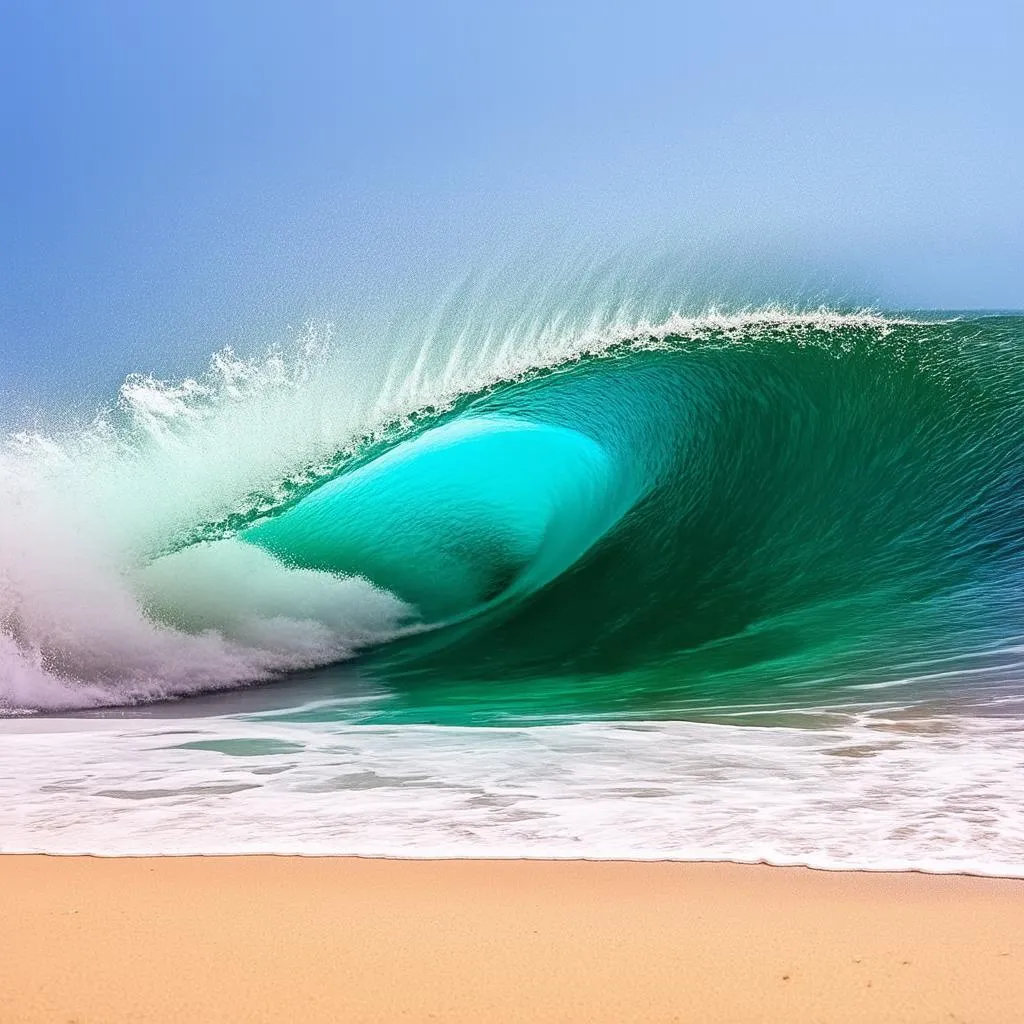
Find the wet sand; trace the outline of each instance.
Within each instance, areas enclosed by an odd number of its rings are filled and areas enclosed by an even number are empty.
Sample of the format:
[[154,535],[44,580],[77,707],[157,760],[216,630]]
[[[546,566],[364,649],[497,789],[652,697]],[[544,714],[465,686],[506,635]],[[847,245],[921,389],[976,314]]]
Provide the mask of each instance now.
[[1024,881],[910,874],[830,873],[797,869],[715,864],[510,861],[421,861],[263,857],[118,859],[2,856],[0,860],[0,1016],[2,1024],[160,1022],[610,1022],[648,1021],[861,1024],[920,1022],[1011,1024],[1024,1018]]

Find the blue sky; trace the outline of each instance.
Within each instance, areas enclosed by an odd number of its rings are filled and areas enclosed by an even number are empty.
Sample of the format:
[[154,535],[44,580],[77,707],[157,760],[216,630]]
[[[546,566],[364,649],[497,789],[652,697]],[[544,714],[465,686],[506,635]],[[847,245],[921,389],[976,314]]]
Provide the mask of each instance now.
[[544,238],[555,249],[631,246],[655,233],[665,244],[756,258],[762,250],[782,251],[884,304],[926,307],[1024,307],[1024,14],[1012,2],[723,2],[375,3],[87,0],[0,0],[0,391],[6,410],[115,385],[127,371],[187,371],[224,343],[259,345],[308,317],[336,317],[361,304],[399,303],[407,289],[439,287],[467,264],[500,259],[511,247]]

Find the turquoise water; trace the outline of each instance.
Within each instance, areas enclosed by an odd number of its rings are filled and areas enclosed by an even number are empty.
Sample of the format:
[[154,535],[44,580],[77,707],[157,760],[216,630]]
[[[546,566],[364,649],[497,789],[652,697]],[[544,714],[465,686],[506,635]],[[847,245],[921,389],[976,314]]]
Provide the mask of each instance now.
[[397,397],[305,352],[297,365],[215,362],[216,377],[174,385],[132,377],[121,392],[124,416],[63,439],[17,435],[4,451],[5,525],[0,641],[5,680],[0,703],[11,711],[135,704],[318,672],[324,694],[344,693],[352,678],[391,697],[373,711],[374,720],[460,723],[686,715],[717,707],[817,707],[850,700],[970,700],[1021,695],[1015,656],[1024,633],[1020,599],[1024,566],[1024,316],[970,314],[905,316],[769,313],[692,319],[489,357],[474,368],[456,353],[440,381],[398,382]]

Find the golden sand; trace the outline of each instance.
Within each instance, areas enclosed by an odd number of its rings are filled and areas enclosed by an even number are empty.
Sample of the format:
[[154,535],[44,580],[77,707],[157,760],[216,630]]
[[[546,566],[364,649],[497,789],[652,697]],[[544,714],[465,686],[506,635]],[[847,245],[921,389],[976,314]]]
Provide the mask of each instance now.
[[418,861],[265,857],[111,859],[0,856],[0,1021],[4,1024],[158,1022],[616,1022],[647,1021],[866,1024],[909,1022],[1024,1023],[1024,881],[945,876],[860,874],[714,864],[502,861]]

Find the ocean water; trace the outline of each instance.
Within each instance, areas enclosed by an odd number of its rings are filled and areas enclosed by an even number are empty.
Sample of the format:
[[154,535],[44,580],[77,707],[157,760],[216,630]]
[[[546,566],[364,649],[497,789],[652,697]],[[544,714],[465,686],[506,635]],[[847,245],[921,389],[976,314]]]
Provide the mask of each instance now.
[[462,334],[381,358],[312,328],[293,345],[249,361],[218,352],[204,376],[173,383],[133,376],[91,423],[7,437],[0,466],[0,850],[117,853],[277,852],[441,856],[560,856],[759,860],[827,866],[1024,873],[1024,315],[766,310],[648,319],[555,320],[525,333]]

